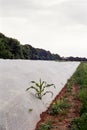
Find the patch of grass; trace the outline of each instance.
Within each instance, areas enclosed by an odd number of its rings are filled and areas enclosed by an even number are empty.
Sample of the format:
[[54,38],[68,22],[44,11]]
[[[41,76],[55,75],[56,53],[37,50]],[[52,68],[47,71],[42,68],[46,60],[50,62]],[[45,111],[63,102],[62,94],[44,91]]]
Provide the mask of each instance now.
[[80,111],[80,117],[78,118],[74,118],[71,122],[71,128],[70,126],[69,130],[87,130],[87,63],[81,63],[74,74],[73,77],[75,79],[75,83],[79,85],[80,87],[80,91],[78,97],[80,100],[82,104]]
[[81,87],[85,87],[86,86],[87,88],[87,63],[81,63],[74,74],[73,77],[75,79],[75,83],[80,85]]
[[71,92],[72,86],[72,85],[75,81],[75,78],[74,80],[73,76],[69,79],[68,80],[66,85],[67,91],[67,92]]
[[82,102],[87,102],[87,88],[82,88],[84,89],[81,89],[79,93],[79,97]]
[[52,120],[48,120],[47,122],[40,124],[40,128],[39,126],[38,130],[50,130],[52,127]]
[[70,104],[68,104],[66,99],[61,99],[59,100],[54,102],[51,106],[49,111],[47,112],[51,115],[55,115],[60,113],[64,115],[65,113],[66,115],[66,110],[65,109],[71,106],[68,105]]
[[73,119],[70,126],[71,127],[70,130],[87,130],[87,113],[83,114],[82,115],[82,116],[78,118]]
[[79,97],[82,103],[81,109],[80,112],[81,115],[86,112],[87,112],[87,88],[82,88],[84,89],[81,89],[79,93]]
[[70,91],[71,93],[71,89],[73,84],[77,84],[80,85],[81,88],[86,87],[87,87],[87,63],[81,63],[78,67],[74,74],[72,75],[70,79],[69,78],[66,85],[67,87],[67,91]]
[[36,130],[44,130],[57,129],[59,127],[52,124],[53,123],[52,119],[48,119],[46,122],[40,124],[39,128]]

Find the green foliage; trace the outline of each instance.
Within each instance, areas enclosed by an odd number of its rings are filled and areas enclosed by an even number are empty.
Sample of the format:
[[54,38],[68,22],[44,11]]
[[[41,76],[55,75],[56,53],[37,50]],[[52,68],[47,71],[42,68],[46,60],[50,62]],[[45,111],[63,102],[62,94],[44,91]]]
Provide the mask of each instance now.
[[81,63],[74,74],[73,77],[75,79],[75,83],[79,85],[80,85],[80,91],[78,96],[80,100],[82,105],[81,106],[80,113],[80,117],[78,118],[74,118],[71,122],[70,130],[87,130],[87,63]]
[[49,119],[46,123],[42,123],[39,128],[38,130],[51,130],[49,129],[53,128],[52,125],[52,121],[50,120]]
[[23,58],[22,49],[22,45],[21,47],[20,42],[15,39],[9,38],[5,36],[0,34],[0,58],[9,59],[18,59]]
[[87,88],[82,88],[79,93],[79,97],[82,102],[87,102]]
[[60,113],[64,115],[65,112],[66,114],[65,109],[71,106],[68,105],[70,104],[68,104],[66,99],[61,99],[59,100],[54,102],[51,106],[50,110],[47,112],[52,115],[56,115]]
[[72,120],[71,124],[70,128],[71,126],[70,130],[87,130],[87,113],[83,114],[82,115],[80,118],[76,118]]
[[8,43],[9,49],[13,55],[13,58],[16,59],[20,59],[21,58],[22,60],[23,57],[22,46],[21,46],[19,41],[15,39],[9,38],[9,42]]
[[70,92],[72,88],[73,83],[74,84],[76,84],[80,85],[81,88],[85,87],[83,88],[87,87],[87,71],[86,67],[87,69],[87,64],[84,62],[82,62],[77,69],[70,79],[69,78],[66,85],[67,87],[67,91],[69,91]]
[[40,60],[59,60],[62,58],[57,54],[51,54],[50,52],[43,49],[41,49],[35,48],[30,45],[26,44],[27,45],[21,45],[19,41],[15,39],[6,37],[6,36],[1,33],[0,34],[0,58],[9,59],[25,59]]
[[32,53],[29,45],[26,45],[22,46],[22,47],[24,59],[32,59],[31,55]]
[[72,82],[73,84],[72,79],[71,77],[67,82],[66,87],[67,87],[67,91],[70,92],[71,92],[72,86]]
[[81,115],[86,112],[87,112],[87,88],[82,88],[79,93],[79,97],[82,103],[81,109],[80,112]]
[[34,89],[36,93],[37,94],[35,94],[38,99],[42,99],[42,97],[48,93],[51,93],[53,97],[53,92],[49,91],[45,91],[45,88],[53,86],[54,87],[56,86],[53,84],[47,84],[44,80],[43,82],[40,78],[39,83],[35,82],[36,81],[32,81],[30,82],[34,85],[26,89],[27,92],[29,89]]
[[81,100],[82,104],[80,112],[81,115],[86,112],[87,112],[87,63],[83,62],[85,63],[81,63],[77,69],[73,77],[74,77],[76,83],[80,85],[79,99]]
[[78,84],[82,87],[83,87],[87,86],[87,63],[81,63],[74,74],[74,78],[77,85]]

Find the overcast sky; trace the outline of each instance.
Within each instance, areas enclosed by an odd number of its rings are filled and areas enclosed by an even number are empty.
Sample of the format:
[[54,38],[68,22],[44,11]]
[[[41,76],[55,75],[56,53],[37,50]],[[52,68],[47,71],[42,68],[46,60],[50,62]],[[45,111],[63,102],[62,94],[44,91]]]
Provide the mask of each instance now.
[[51,51],[52,53],[56,53],[62,56],[76,56],[87,57],[87,0],[0,0],[0,31],[6,35],[6,36],[15,38],[19,40],[21,44],[30,44],[35,47],[38,48],[42,48]]

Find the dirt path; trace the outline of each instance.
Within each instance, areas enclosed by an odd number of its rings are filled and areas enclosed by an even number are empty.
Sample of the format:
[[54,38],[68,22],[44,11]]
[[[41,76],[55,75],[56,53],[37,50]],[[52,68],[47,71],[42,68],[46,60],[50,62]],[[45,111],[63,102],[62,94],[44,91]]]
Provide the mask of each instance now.
[[50,119],[52,122],[52,126],[54,127],[49,130],[68,130],[69,126],[70,128],[70,123],[73,118],[78,117],[79,117],[79,112],[81,105],[81,103],[79,99],[78,98],[78,94],[80,89],[78,85],[73,85],[71,90],[69,93],[67,90],[66,85],[59,94],[52,103],[56,101],[57,100],[61,99],[62,98],[67,98],[68,102],[68,103],[70,107],[68,107],[65,111],[65,113],[61,114],[61,113],[56,115],[56,116],[49,115],[48,112],[50,108],[49,106],[48,110],[40,115],[41,116],[41,120],[38,122],[35,130],[39,130],[38,129],[41,123],[46,122]]

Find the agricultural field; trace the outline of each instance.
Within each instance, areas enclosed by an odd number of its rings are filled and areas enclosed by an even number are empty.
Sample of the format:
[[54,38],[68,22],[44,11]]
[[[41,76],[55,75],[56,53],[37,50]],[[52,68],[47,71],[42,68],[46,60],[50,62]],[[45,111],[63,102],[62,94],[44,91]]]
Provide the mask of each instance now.
[[42,119],[38,122],[36,130],[87,130],[87,63],[81,63],[75,72],[67,82],[67,83],[60,93],[59,94],[52,103],[46,112],[42,113],[41,118]]
[[[6,60],[0,59],[0,130],[34,130],[38,121],[40,120],[40,117],[41,113],[47,110],[51,103],[64,87],[67,81],[72,75],[73,74],[80,63],[78,62],[66,62],[46,61],[42,61],[22,60]],[[64,108],[66,108],[67,110],[68,105],[64,104]],[[65,101],[61,100],[62,104]],[[52,110],[50,110],[49,113],[52,113]],[[37,88],[34,87],[38,86],[37,87]]]

